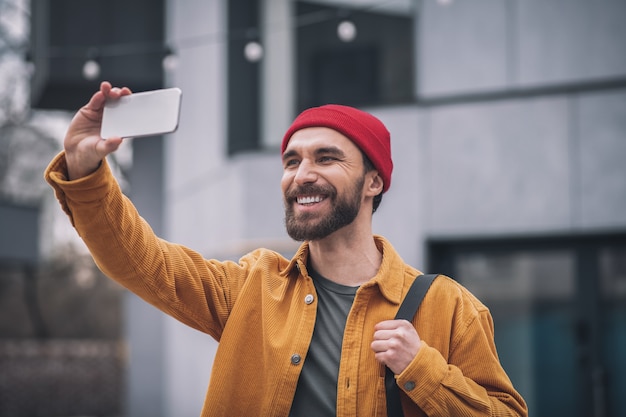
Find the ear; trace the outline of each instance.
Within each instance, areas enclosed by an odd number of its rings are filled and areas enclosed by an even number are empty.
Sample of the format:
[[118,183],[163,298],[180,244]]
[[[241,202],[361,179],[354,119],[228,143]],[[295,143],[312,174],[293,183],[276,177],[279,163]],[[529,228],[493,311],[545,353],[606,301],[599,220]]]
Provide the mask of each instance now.
[[366,174],[366,180],[364,186],[365,188],[364,192],[366,196],[374,197],[381,193],[384,187],[383,181],[376,170],[372,170]]

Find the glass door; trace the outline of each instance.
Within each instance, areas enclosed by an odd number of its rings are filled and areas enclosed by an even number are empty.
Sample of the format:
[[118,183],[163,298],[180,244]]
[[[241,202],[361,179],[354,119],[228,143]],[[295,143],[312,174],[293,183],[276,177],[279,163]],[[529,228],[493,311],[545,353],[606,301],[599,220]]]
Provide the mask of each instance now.
[[600,321],[602,341],[602,351],[600,356],[606,359],[606,367],[603,373],[597,376],[601,383],[596,385],[602,387],[594,394],[599,398],[607,397],[607,401],[605,413],[606,416],[626,416],[626,407],[623,398],[626,393],[626,245],[622,246],[610,246],[602,247],[599,252],[599,265],[601,292],[601,312]]
[[626,392],[626,278],[626,236],[597,237],[474,240],[470,241],[429,241],[429,271],[446,273],[463,284],[489,307],[494,318],[496,342],[501,361],[515,385],[528,403],[531,415],[538,417],[566,416],[591,417],[626,416],[626,405],[618,400],[620,393]]

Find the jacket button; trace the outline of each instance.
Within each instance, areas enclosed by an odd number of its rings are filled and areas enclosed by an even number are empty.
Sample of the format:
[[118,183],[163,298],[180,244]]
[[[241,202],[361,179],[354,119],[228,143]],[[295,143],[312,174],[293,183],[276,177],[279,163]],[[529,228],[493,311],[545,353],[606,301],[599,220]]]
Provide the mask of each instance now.
[[414,381],[409,381],[404,384],[404,389],[407,391],[412,391],[415,387],[416,385]]
[[291,363],[294,365],[298,365],[301,361],[301,356],[298,354],[293,354],[291,357]]
[[304,299],[304,302],[308,305],[312,304],[314,300],[314,296],[311,294],[307,294]]

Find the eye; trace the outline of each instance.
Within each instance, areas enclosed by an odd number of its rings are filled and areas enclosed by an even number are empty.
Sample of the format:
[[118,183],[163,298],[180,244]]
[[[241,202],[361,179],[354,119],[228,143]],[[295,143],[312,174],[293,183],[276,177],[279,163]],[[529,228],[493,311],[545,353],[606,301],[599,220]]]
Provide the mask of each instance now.
[[298,165],[299,164],[299,160],[295,158],[289,158],[291,159],[286,159],[284,162],[284,167],[287,168],[294,167]]
[[335,161],[338,159],[332,156],[323,156],[318,159],[318,161],[321,163],[326,163],[330,162]]

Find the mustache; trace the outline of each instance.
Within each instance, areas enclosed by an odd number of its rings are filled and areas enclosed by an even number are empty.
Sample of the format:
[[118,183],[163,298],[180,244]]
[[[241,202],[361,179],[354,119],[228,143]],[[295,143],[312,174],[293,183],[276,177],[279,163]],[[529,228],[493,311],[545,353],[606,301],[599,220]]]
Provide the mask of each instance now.
[[321,194],[333,197],[336,193],[335,188],[330,185],[324,185],[307,184],[300,186],[294,186],[289,188],[285,193],[285,200],[295,200],[298,195],[306,195]]

